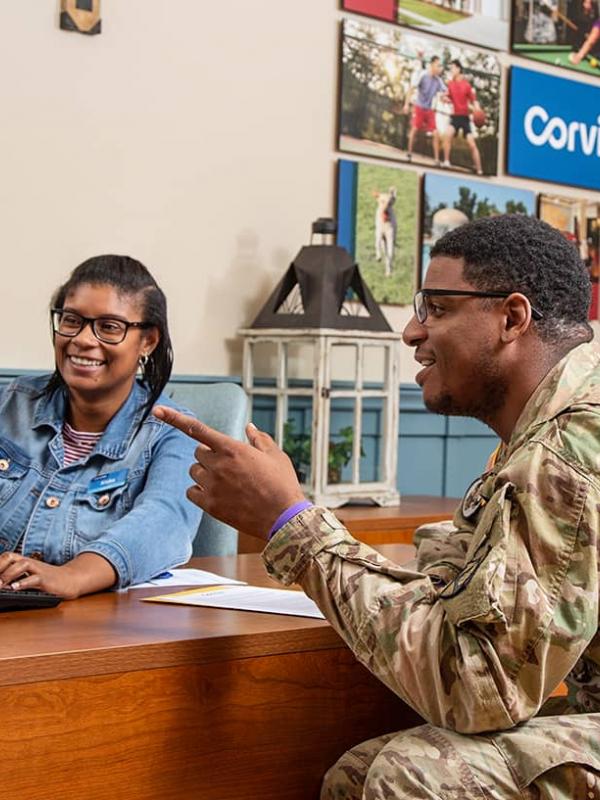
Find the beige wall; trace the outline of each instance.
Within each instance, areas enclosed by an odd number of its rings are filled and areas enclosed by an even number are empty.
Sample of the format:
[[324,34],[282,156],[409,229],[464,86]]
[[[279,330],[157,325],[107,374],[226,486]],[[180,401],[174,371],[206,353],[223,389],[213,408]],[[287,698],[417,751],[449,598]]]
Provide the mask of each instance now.
[[[312,218],[333,213],[334,201],[338,26],[337,0],[229,0],[225,2],[198,0],[103,0],[103,34],[91,38],[58,30],[58,0],[2,1],[0,62],[2,79],[0,137],[3,167],[0,182],[4,333],[0,339],[0,368],[48,368],[52,362],[47,329],[47,306],[52,291],[83,258],[102,252],[127,252],[148,264],[168,294],[178,373],[240,374],[241,366],[236,329],[250,321],[299,247],[307,242]],[[398,330],[409,316],[406,309],[390,308],[387,315]],[[412,357],[407,350],[403,358],[402,380],[413,379]],[[506,178],[501,181],[523,186],[532,185]],[[575,192],[556,187],[562,195]]]

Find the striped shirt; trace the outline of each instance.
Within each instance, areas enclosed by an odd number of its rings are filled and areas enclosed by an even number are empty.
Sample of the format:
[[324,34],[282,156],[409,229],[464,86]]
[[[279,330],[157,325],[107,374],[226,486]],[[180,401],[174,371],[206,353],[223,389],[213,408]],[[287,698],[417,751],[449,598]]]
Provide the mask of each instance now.
[[64,466],[68,465],[75,462],[91,453],[103,434],[103,431],[97,432],[86,432],[75,430],[65,420],[63,426]]

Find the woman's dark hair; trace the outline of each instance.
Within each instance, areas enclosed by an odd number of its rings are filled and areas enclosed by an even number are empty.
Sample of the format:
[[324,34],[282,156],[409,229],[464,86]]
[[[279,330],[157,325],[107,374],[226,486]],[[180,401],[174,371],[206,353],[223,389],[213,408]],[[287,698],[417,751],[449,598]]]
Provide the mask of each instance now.
[[[141,307],[142,321],[157,328],[160,334],[160,339],[155,349],[141,365],[142,379],[149,392],[148,400],[145,406],[143,420],[147,416],[170,378],[173,360],[173,355],[167,320],[167,309],[165,296],[148,270],[142,263],[128,256],[112,255],[102,255],[88,259],[75,268],[66,282],[57,289],[51,301],[51,308],[63,308],[67,296],[78,287],[82,285],[108,285],[113,287],[121,294],[139,299]],[[56,368],[46,390],[50,392],[65,386],[63,378]]]

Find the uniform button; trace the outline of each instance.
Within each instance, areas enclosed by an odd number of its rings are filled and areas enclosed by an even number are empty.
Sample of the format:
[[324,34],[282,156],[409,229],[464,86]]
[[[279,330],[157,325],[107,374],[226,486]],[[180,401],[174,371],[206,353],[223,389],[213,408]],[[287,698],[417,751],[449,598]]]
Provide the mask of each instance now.
[[110,499],[110,495],[109,494],[105,494],[101,496],[100,496],[98,500],[98,505],[103,507],[107,505],[109,503]]
[[40,562],[43,558],[42,552],[36,551],[29,555],[30,558],[36,560],[40,560]]
[[6,471],[8,470],[10,465],[10,459],[6,459],[2,458],[4,459],[0,459],[0,471]]
[[51,496],[46,499],[45,503],[48,508],[56,508],[60,506],[60,499],[55,496]]

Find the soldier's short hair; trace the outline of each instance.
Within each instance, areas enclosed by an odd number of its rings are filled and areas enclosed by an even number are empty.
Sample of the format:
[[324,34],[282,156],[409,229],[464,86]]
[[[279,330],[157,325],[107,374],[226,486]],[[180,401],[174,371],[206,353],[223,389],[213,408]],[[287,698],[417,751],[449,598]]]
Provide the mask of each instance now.
[[591,283],[589,271],[579,255],[576,245],[556,229],[541,220],[522,214],[506,214],[478,219],[447,232],[432,247],[430,257],[443,256],[464,259],[463,277],[477,289],[493,291],[518,291],[526,295],[533,306],[542,312],[543,318],[533,323],[540,338],[550,342],[572,336],[590,339],[592,332],[587,320],[591,297]]

